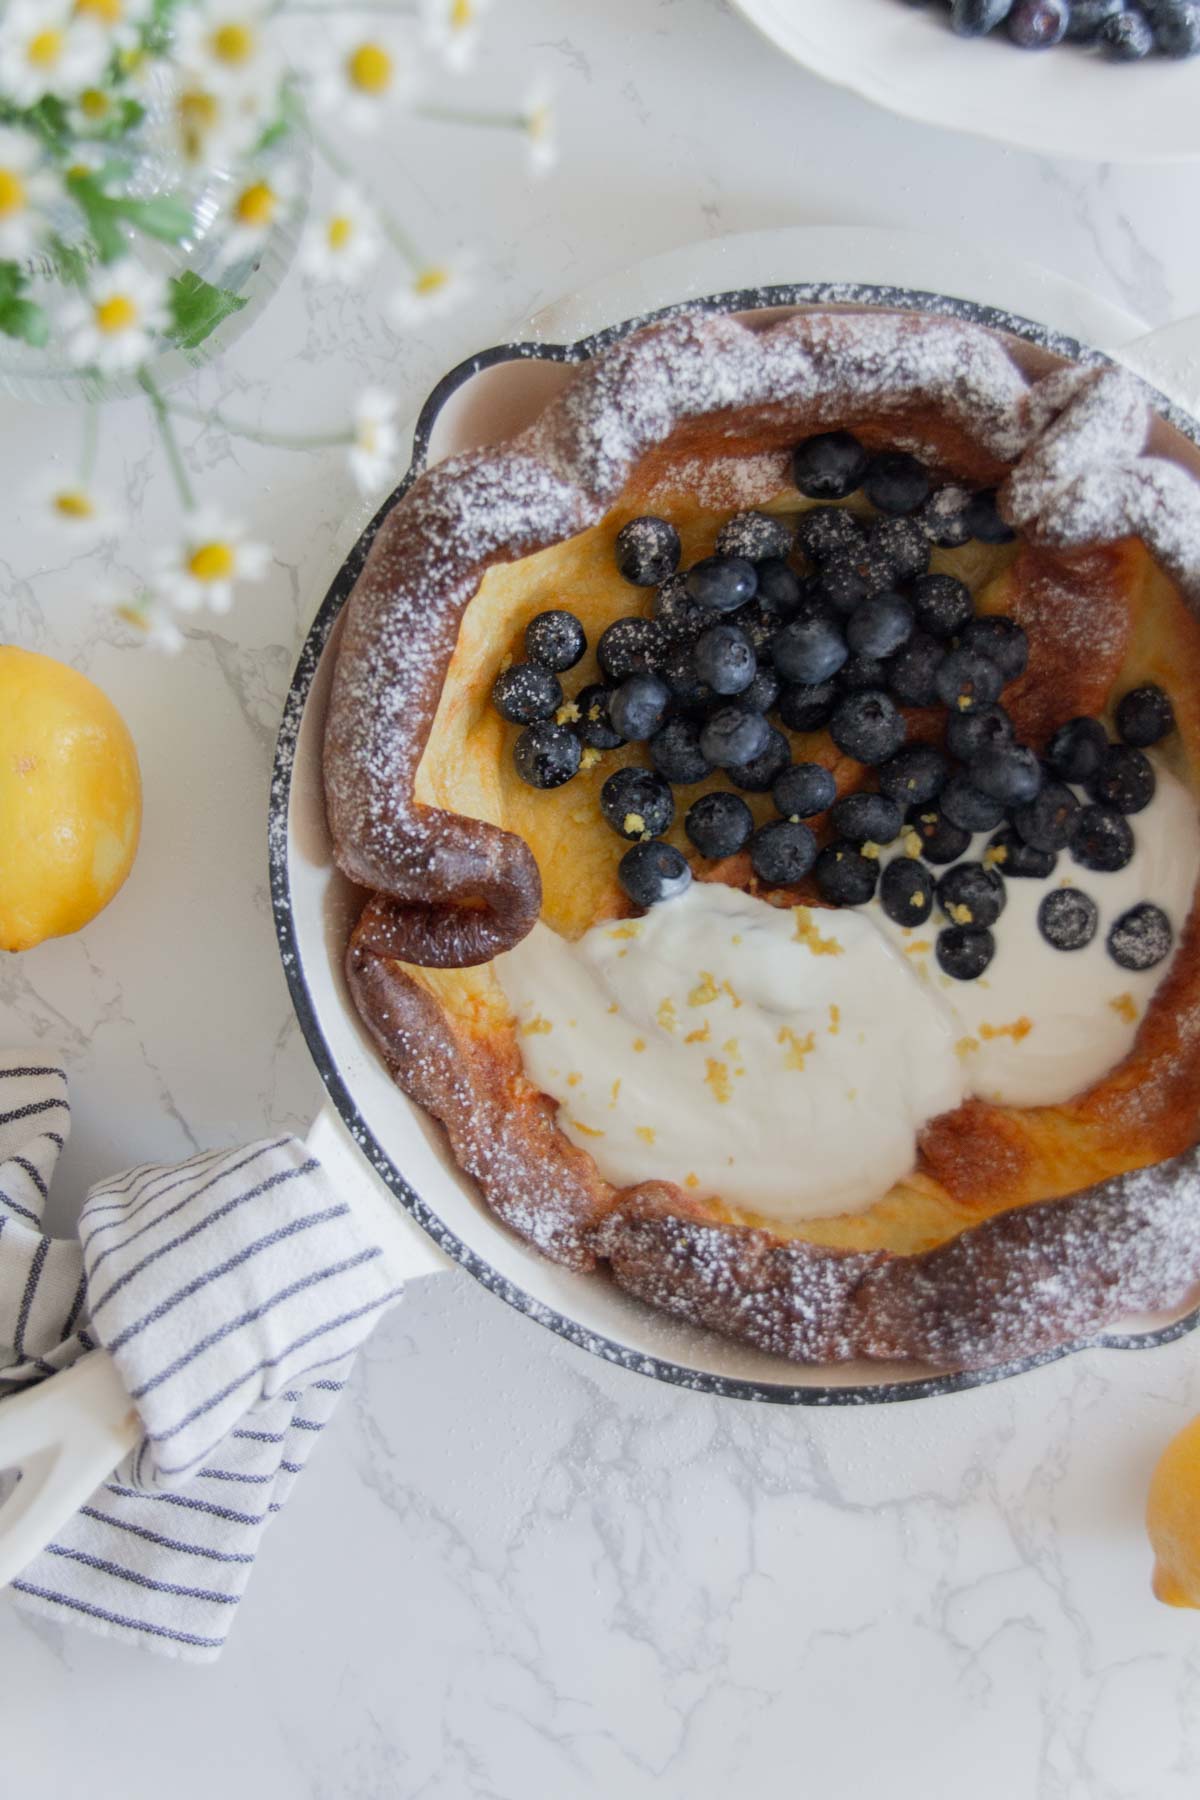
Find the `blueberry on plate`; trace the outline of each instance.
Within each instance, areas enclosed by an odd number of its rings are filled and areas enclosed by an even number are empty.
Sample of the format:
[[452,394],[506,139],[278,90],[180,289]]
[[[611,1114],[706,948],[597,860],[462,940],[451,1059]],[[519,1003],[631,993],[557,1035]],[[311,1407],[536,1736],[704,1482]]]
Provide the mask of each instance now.
[[792,548],[793,536],[791,528],[785,520],[757,510],[746,510],[733,515],[719,530],[715,544],[717,555],[743,558],[755,563],[768,559],[785,559]]
[[754,650],[744,631],[734,624],[719,624],[710,627],[695,641],[694,660],[696,673],[716,694],[727,696],[740,693],[750,685],[756,672],[756,660]]
[[901,750],[878,769],[878,780],[881,793],[904,806],[921,805],[933,800],[940,791],[949,774],[949,764],[944,754],[934,746],[915,744]]
[[1084,783],[1097,771],[1108,741],[1104,726],[1097,719],[1089,717],[1074,717],[1055,729],[1047,745],[1046,760],[1060,779],[1067,782]]
[[1055,853],[1065,848],[1069,842],[1081,804],[1071,789],[1062,783],[1047,780],[1036,798],[1013,810],[1012,822],[1021,838],[1036,850]]
[[970,781],[985,793],[1008,806],[1021,805],[1033,799],[1040,790],[1043,783],[1042,765],[1033,751],[1021,745],[1010,744],[982,750],[969,762],[968,771]]
[[796,542],[808,558],[820,565],[831,561],[854,556],[864,546],[866,533],[854,513],[842,507],[827,505],[806,510],[799,515],[795,528]]
[[1144,809],[1154,797],[1156,782],[1153,766],[1140,750],[1124,745],[1109,745],[1102,754],[1098,768],[1087,783],[1088,793],[1095,802],[1115,807],[1123,813],[1134,814]]
[[502,717],[510,723],[527,725],[550,718],[562,704],[563,696],[561,685],[552,671],[532,663],[514,663],[496,677],[492,690],[493,704]]
[[943,928],[938,934],[935,951],[939,965],[945,974],[956,980],[973,980],[981,976],[993,959],[995,952],[995,941],[990,929],[976,925],[953,925]]
[[726,613],[734,611],[754,598],[757,591],[757,575],[754,564],[746,558],[714,555],[697,562],[686,573],[687,590],[697,602],[713,612]]
[[1155,4],[1149,10],[1156,47],[1161,54],[1176,59],[1185,59],[1200,53],[1200,7],[1185,0],[1155,0]]
[[951,713],[946,726],[946,746],[951,755],[960,761],[968,764],[984,751],[1003,747],[1012,743],[1015,735],[1013,723],[1005,709],[1000,704],[993,704],[968,713]]
[[886,590],[865,600],[850,616],[845,625],[845,639],[852,653],[884,659],[899,650],[910,638],[914,625],[914,610],[900,594]]
[[727,765],[725,772],[733,785],[746,792],[763,793],[770,791],[776,779],[789,764],[791,753],[790,746],[784,734],[773,726],[768,725],[768,737],[763,749],[752,758],[744,762]]
[[902,649],[889,660],[886,676],[886,685],[893,698],[902,706],[923,707],[934,705],[936,699],[936,677],[945,653],[945,646],[920,629],[916,629]]
[[557,673],[562,673],[573,667],[582,659],[587,647],[586,635],[578,618],[565,609],[553,609],[538,614],[530,622],[525,631],[525,653],[531,661]]
[[611,725],[627,743],[646,741],[657,732],[662,724],[671,700],[671,691],[664,681],[654,675],[633,675],[620,685],[611,696],[609,709]]
[[917,519],[909,517],[881,518],[870,527],[867,543],[868,552],[883,558],[891,569],[893,580],[906,582],[921,577],[928,570],[931,554],[931,546],[929,536]]
[[814,866],[817,854],[816,840],[810,828],[801,822],[782,819],[762,825],[752,835],[749,845],[751,865],[758,878],[772,886],[790,886],[802,880]]
[[1028,665],[1028,638],[1023,628],[1015,620],[999,615],[988,615],[971,619],[963,628],[959,637],[959,643],[967,648],[979,651],[999,668],[1006,684],[1022,674]]
[[758,584],[757,599],[764,612],[777,620],[785,620],[794,614],[800,606],[802,591],[801,580],[787,562],[780,558],[768,558],[757,565]]
[[1037,922],[1041,934],[1053,948],[1063,951],[1071,951],[1083,948],[1094,938],[1098,925],[1099,914],[1097,905],[1088,895],[1073,887],[1059,887],[1048,892],[1039,904]]
[[712,623],[712,612],[695,600],[688,590],[686,576],[675,573],[657,589],[654,605],[654,617],[666,637],[672,641],[691,642]]
[[659,836],[668,829],[674,818],[675,806],[670,786],[660,774],[645,768],[630,766],[616,771],[605,780],[600,790],[600,809],[607,822],[621,835],[630,839]]
[[1175,721],[1172,703],[1163,689],[1155,684],[1144,684],[1126,693],[1118,704],[1116,711],[1117,730],[1124,743],[1135,748],[1143,749],[1157,743],[1174,729]]
[[1019,47],[1030,49],[1046,49],[1061,42],[1066,33],[1069,17],[1067,0],[1015,0],[1007,19],[1007,27],[1010,38]]
[[839,557],[826,562],[819,577],[820,592],[835,613],[850,614],[868,597],[870,590],[868,583],[855,564],[847,558]]
[[1000,825],[1005,813],[1005,804],[976,786],[967,773],[959,772],[950,776],[939,794],[939,805],[946,818],[967,832],[991,831]]
[[1026,843],[1012,826],[1003,826],[990,840],[983,857],[986,866],[997,868],[1004,877],[1044,879],[1052,874],[1058,858],[1052,851],[1039,850]]
[[1107,54],[1116,60],[1132,61],[1142,59],[1151,53],[1155,47],[1153,30],[1143,14],[1123,11],[1103,21],[1099,29],[1097,40]]
[[994,869],[975,862],[962,862],[949,869],[937,882],[937,900],[942,911],[954,924],[991,926],[999,917],[1008,901],[1003,879]]
[[778,701],[781,690],[781,684],[775,672],[769,667],[760,665],[753,679],[741,696],[743,703],[752,710],[765,713],[772,709]]
[[678,710],[690,716],[704,717],[716,697],[712,691],[700,678],[695,668],[694,646],[681,643],[672,646],[663,663],[662,677],[671,692]]
[[608,750],[618,747],[622,741],[620,734],[612,726],[610,710],[611,694],[609,689],[599,684],[591,684],[580,690],[573,703],[578,716],[574,723],[575,732],[583,745],[599,750]]
[[711,771],[711,766],[700,747],[700,726],[694,721],[677,718],[668,721],[649,740],[647,748],[652,763],[657,772],[672,784],[687,785],[703,780]]
[[878,858],[864,856],[858,848],[844,841],[835,841],[819,852],[814,867],[815,880],[822,896],[834,905],[856,906],[865,904],[873,897],[880,878]]
[[737,795],[726,791],[714,791],[701,796],[693,804],[685,817],[684,828],[687,836],[702,856],[713,861],[738,853],[748,842],[754,827],[753,815],[747,803]]
[[628,897],[637,905],[646,907],[678,897],[691,885],[692,875],[686,859],[678,849],[668,843],[647,841],[638,843],[623,855],[618,865],[618,878]]
[[861,485],[867,498],[879,511],[891,516],[909,515],[925,503],[931,490],[931,483],[927,470],[915,456],[901,451],[885,451],[872,456]]
[[934,491],[917,516],[923,528],[934,543],[945,548],[958,548],[970,541],[971,534],[967,519],[967,510],[971,497],[970,492],[962,487],[950,485]]
[[1099,804],[1083,805],[1073,819],[1069,843],[1072,856],[1081,866],[1099,872],[1115,872],[1127,866],[1134,853],[1134,835],[1124,815],[1113,807]]
[[819,683],[787,685],[779,696],[778,711],[781,722],[790,730],[808,732],[820,729],[828,723],[840,698],[838,687],[833,680]]
[[792,464],[795,486],[808,498],[827,501],[845,499],[861,485],[869,460],[868,454],[856,438],[843,430],[814,435],[801,442],[793,452]]
[[792,765],[778,775],[772,786],[772,796],[777,809],[785,818],[808,818],[825,811],[832,805],[837,796],[836,781],[831,772],[819,763],[806,762]]
[[883,658],[860,654],[851,654],[836,676],[838,687],[844,692],[856,692],[864,690],[881,690],[887,688],[890,672],[889,665]]
[[1169,955],[1173,944],[1172,927],[1166,913],[1155,904],[1142,902],[1129,909],[1116,920],[1109,931],[1107,941],[1108,952],[1122,968],[1140,972],[1155,967]]
[[516,770],[521,779],[531,786],[541,789],[551,789],[562,785],[571,779],[579,768],[582,750],[578,737],[567,728],[548,721],[540,721],[526,727],[517,738],[513,751]]
[[1013,0],[952,0],[951,11],[951,27],[959,35],[971,37],[984,35],[1005,20]]
[[702,728],[700,742],[704,754],[715,767],[727,769],[749,764],[766,750],[771,740],[771,728],[763,715],[732,702],[712,712]]
[[626,616],[616,620],[603,631],[597,643],[597,657],[602,671],[610,683],[620,683],[635,674],[660,673],[668,651],[669,641],[663,627],[657,620],[634,616]]
[[933,912],[934,884],[932,873],[920,859],[903,856],[894,858],[883,868],[880,883],[880,901],[886,915],[902,927],[914,927],[924,924]]
[[622,576],[632,584],[643,587],[658,586],[674,573],[678,566],[681,550],[679,534],[669,521],[653,516],[642,516],[629,521],[617,534],[615,548],[617,566]]
[[826,680],[840,669],[848,654],[846,642],[836,623],[820,615],[796,618],[776,632],[771,645],[771,655],[775,668],[784,680],[791,683],[815,684]]
[[939,700],[953,712],[968,713],[990,705],[998,699],[1004,685],[1003,675],[995,663],[981,652],[960,646],[949,651],[939,666],[935,679],[935,689]]
[[928,804],[911,808],[907,821],[921,841],[921,853],[927,862],[940,866],[955,862],[970,848],[971,832],[952,823],[937,805]]
[[1093,43],[1097,40],[1101,27],[1107,19],[1117,16],[1124,10],[1125,0],[1071,0],[1066,36],[1066,40],[1084,43]]
[[1003,544],[1012,541],[1015,536],[1013,529],[1000,517],[995,489],[984,489],[973,494],[966,508],[966,523],[973,539],[993,545]]
[[973,601],[969,590],[962,581],[948,574],[934,573],[920,576],[913,584],[911,596],[917,622],[932,638],[947,639],[960,632],[973,615]]
[[885,762],[898,751],[905,741],[906,727],[904,719],[889,696],[880,690],[865,690],[846,695],[837,703],[829,727],[834,743],[842,753],[870,766]]
[[883,845],[893,842],[900,832],[904,817],[900,804],[881,793],[861,792],[845,796],[835,802],[831,810],[831,823],[835,831],[844,839],[858,846],[868,843]]

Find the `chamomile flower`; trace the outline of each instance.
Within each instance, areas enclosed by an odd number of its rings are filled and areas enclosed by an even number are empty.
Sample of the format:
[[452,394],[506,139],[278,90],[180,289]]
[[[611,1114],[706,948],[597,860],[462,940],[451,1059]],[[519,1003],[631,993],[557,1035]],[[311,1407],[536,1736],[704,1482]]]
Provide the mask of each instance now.
[[552,92],[546,84],[538,83],[529,93],[522,111],[522,122],[528,148],[528,161],[531,172],[536,175],[546,174],[556,165],[558,155],[557,117],[553,104]]
[[157,574],[156,587],[160,597],[180,611],[191,612],[203,605],[220,614],[229,611],[235,582],[261,580],[271,559],[268,547],[246,540],[243,526],[223,516],[215,507],[202,507],[184,521],[182,539],[178,546],[160,553],[156,560]]
[[490,0],[423,0],[422,10],[425,41],[453,71],[460,72],[469,66],[474,56],[480,32],[480,20],[490,4]]
[[176,654],[185,646],[184,635],[167,609],[146,594],[135,601],[117,604],[114,609],[118,618],[139,633],[145,645],[171,655]]
[[83,17],[75,17],[69,0],[12,0],[0,16],[0,93],[18,108],[35,105],[45,94],[68,98],[99,82],[110,54],[110,42],[95,23]]
[[85,295],[68,300],[61,309],[60,323],[71,362],[108,374],[136,368],[152,350],[156,336],[167,328],[170,320],[166,279],[127,257],[98,270],[91,278]]
[[156,123],[156,134],[193,171],[237,160],[253,143],[267,123],[265,106],[274,100],[274,93],[261,92],[256,86],[214,83],[206,74],[182,68],[172,92]]
[[267,31],[268,0],[201,0],[200,4],[186,8],[177,15],[176,54],[180,63],[200,77],[204,85],[221,94],[255,87],[264,97],[276,86],[280,63]]
[[222,209],[227,228],[220,254],[221,266],[229,267],[256,252],[295,196],[296,184],[294,173],[282,165],[269,173],[243,173],[232,185]]
[[418,87],[418,70],[411,37],[393,25],[368,28],[367,22],[346,20],[335,26],[326,43],[307,57],[314,105],[321,110],[336,113],[338,125],[357,131],[374,130],[388,107],[411,100]]
[[329,211],[312,219],[305,229],[299,245],[299,259],[302,270],[313,279],[352,282],[377,260],[382,244],[382,236],[373,210],[353,186],[344,183],[335,194]]
[[49,169],[40,167],[41,147],[32,133],[0,126],[0,259],[18,260],[28,256],[46,228],[45,211],[61,193],[60,181]]
[[393,472],[399,441],[395,425],[395,403],[388,394],[370,388],[360,396],[354,411],[354,438],[348,453],[350,467],[359,490],[368,495],[379,490]]
[[[75,139],[87,139],[104,130],[118,115],[119,93],[114,89],[98,86],[83,89],[67,107],[67,121],[70,132]],[[74,159],[77,145],[73,144],[71,150]]]
[[82,546],[119,536],[125,522],[110,497],[89,481],[72,479],[57,471],[50,471],[38,480],[31,493],[35,509],[33,520],[36,526]]
[[75,0],[71,10],[74,18],[85,21],[96,26],[106,35],[110,48],[127,49],[137,44],[139,26],[147,20],[152,10],[154,0]]
[[388,308],[391,320],[397,327],[409,327],[448,313],[473,292],[474,283],[472,266],[467,259],[461,257],[454,260],[427,264],[408,276],[402,286],[392,295]]

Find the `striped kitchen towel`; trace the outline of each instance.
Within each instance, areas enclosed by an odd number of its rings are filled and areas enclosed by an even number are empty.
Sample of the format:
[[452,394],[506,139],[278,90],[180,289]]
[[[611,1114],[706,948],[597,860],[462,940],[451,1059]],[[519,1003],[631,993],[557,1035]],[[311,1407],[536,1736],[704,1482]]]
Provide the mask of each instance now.
[[0,1052],[0,1399],[54,1374],[100,1344],[112,1355],[145,1430],[134,1452],[13,1586],[23,1605],[176,1655],[210,1661],[225,1641],[266,1525],[282,1506],[345,1382],[354,1353],[397,1292],[375,1247],[303,1145],[289,1135],[173,1165],[141,1165],[92,1188],[81,1213],[78,1239],[49,1239],[41,1229],[43,1207],[70,1119],[65,1071],[44,1054]]

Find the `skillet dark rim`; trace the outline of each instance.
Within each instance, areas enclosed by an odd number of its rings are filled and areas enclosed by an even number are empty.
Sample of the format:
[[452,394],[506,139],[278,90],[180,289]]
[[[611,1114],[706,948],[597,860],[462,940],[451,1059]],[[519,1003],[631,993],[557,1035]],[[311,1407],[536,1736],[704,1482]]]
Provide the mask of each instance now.
[[[619,1343],[554,1310],[505,1277],[447,1227],[392,1163],[364,1120],[324,1038],[308,987],[295,929],[288,857],[288,818],[294,757],[304,709],[326,642],[358,576],[377,529],[424,468],[433,429],[444,405],[468,380],[488,368],[511,361],[582,362],[642,326],[682,313],[722,314],[803,305],[855,305],[918,311],[959,318],[1014,336],[1085,366],[1112,366],[1111,357],[1021,316],[974,302],[918,290],[868,284],[811,282],[735,290],[646,312],[568,344],[524,342],[496,345],[464,360],[439,380],[421,408],[414,434],[411,465],[405,477],[372,518],[334,578],[306,636],[287,695],[275,751],[268,814],[268,853],[273,915],[287,985],[308,1049],[331,1101],[358,1146],[400,1204],[445,1253],[490,1292],[576,1346],[626,1369],[688,1390],[765,1403],[826,1407],[888,1404],[951,1395],[1012,1378],[1088,1348],[1140,1350],[1171,1344],[1200,1325],[1200,1305],[1165,1327],[1145,1332],[1102,1332],[985,1369],[921,1376],[908,1380],[838,1386],[813,1386],[718,1376],[666,1360]],[[1198,446],[1200,427],[1187,413],[1151,387],[1157,413]]]

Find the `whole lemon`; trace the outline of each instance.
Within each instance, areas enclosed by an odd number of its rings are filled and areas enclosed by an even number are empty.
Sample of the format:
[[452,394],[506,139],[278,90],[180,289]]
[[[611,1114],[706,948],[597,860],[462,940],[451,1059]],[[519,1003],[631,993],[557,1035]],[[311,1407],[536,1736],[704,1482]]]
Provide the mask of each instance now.
[[1153,1590],[1158,1599],[1174,1607],[1200,1607],[1200,1419],[1193,1419],[1167,1446],[1154,1472],[1148,1498],[1146,1519],[1148,1532],[1155,1555]]
[[0,949],[18,951],[81,928],[107,904],[125,881],[136,854],[141,820],[141,784],[135,747],[123,720],[107,696],[82,674],[47,656],[0,643]]

